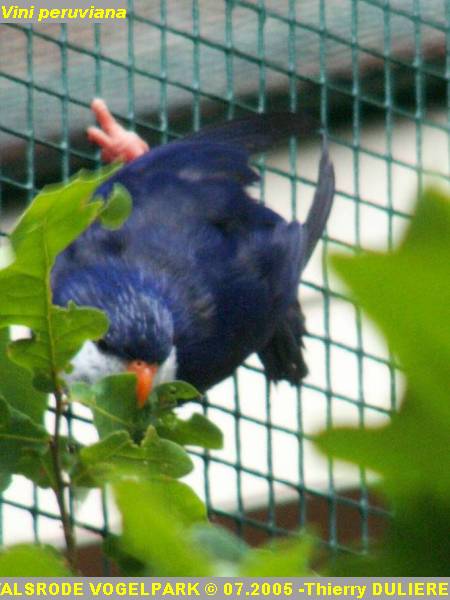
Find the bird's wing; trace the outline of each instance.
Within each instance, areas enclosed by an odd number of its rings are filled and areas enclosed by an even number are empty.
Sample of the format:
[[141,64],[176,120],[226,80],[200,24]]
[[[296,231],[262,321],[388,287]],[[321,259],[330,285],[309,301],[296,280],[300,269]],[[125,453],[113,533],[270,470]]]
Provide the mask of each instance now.
[[85,264],[109,262],[112,256],[151,271],[159,270],[170,279],[170,274],[197,271],[197,279],[207,280],[205,286],[216,284],[220,276],[224,282],[230,273],[237,279],[250,280],[248,286],[258,282],[271,285],[274,299],[290,294],[297,283],[305,240],[298,223],[289,225],[277,214],[249,197],[245,188],[258,178],[248,164],[248,152],[227,144],[193,140],[189,142],[174,143],[156,149],[125,166],[97,190],[98,195],[106,196],[117,182],[126,187],[133,197],[133,212],[125,225],[119,231],[108,231],[95,224],[69,248],[59,260],[56,271],[69,268],[76,269]]
[[185,138],[186,142],[201,141],[224,143],[239,148],[244,149],[251,154],[265,151],[272,147],[279,142],[290,136],[298,136],[310,133],[317,128],[317,121],[310,115],[303,110],[301,114],[297,113],[283,112],[278,113],[274,112],[262,114],[255,114],[230,121],[220,125],[207,126]]
[[[258,180],[258,176],[248,163],[248,152],[232,145],[202,140],[169,144],[156,149],[125,166],[98,189],[98,193],[106,197],[117,182],[128,189],[133,199],[133,214],[120,235],[106,235],[113,240],[132,230],[134,239],[138,228],[148,228],[148,234],[164,226],[168,230],[178,228],[178,238],[195,233],[192,228],[216,227],[223,233],[235,231],[248,232],[255,228],[273,226],[282,221],[281,217],[269,209],[252,201],[245,189]],[[103,237],[107,236],[94,227],[90,232]]]
[[257,176],[248,164],[248,154],[246,150],[232,145],[203,140],[199,141],[189,141],[174,142],[154,149],[126,165],[99,188],[99,193],[104,196],[111,190],[114,183],[119,182],[127,187],[131,193],[144,191],[148,202],[148,193],[152,192],[151,186],[158,182],[157,177],[165,174],[184,181],[193,182],[204,180],[217,179],[237,181],[243,185],[249,185],[257,181]]
[[[270,286],[272,296],[278,304],[278,298],[284,298],[296,288],[306,241],[299,223],[288,224],[282,217],[267,207],[254,201],[247,193],[246,187],[257,179],[256,173],[248,166],[248,152],[226,144],[194,140],[164,147],[152,157],[151,153],[121,170],[115,180],[129,189],[133,196],[134,210],[132,216],[123,229],[129,236],[128,244],[132,254],[139,251],[155,261],[157,255],[161,254],[161,261],[170,261],[171,257],[185,267],[188,260],[218,285],[219,280],[225,281],[229,272],[236,278],[261,281]],[[107,183],[111,188],[115,181]]]

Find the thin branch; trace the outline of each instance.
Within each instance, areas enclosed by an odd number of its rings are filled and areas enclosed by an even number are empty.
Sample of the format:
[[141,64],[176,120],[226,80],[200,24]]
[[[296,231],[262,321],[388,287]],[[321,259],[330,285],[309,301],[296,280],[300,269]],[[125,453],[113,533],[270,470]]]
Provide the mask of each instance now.
[[53,465],[55,485],[54,490],[59,508],[67,552],[67,559],[73,571],[77,572],[76,550],[76,546],[72,520],[71,516],[68,511],[66,505],[64,492],[66,485],[63,479],[62,468],[60,438],[61,421],[63,414],[63,392],[57,383],[54,394],[56,403],[55,410],[55,415],[54,434],[50,443],[50,447]]

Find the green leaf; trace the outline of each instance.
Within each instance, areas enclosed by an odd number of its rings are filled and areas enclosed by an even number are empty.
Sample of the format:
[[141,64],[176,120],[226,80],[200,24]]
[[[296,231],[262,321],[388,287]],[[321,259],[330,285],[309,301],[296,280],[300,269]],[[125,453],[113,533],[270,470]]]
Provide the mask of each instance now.
[[[115,431],[127,430],[135,442],[140,442],[149,426],[158,423],[162,424],[161,418],[165,416],[173,424],[176,419],[171,411],[179,401],[184,401],[199,397],[199,392],[185,382],[175,382],[161,385],[155,388],[145,406],[139,407],[136,398],[136,376],[131,373],[123,373],[106,377],[91,386],[80,383],[74,384],[71,388],[71,398],[91,408],[93,412],[94,423],[101,438]],[[210,444],[217,444],[221,435],[214,425],[205,423],[206,419],[194,420],[194,428],[190,427],[185,433],[185,437],[195,435]],[[167,435],[160,435],[176,442],[178,440],[167,432],[167,426],[163,427],[164,431]]]
[[29,416],[32,420],[39,424],[43,424],[43,419],[47,404],[47,395],[37,391],[32,384],[32,377],[27,370],[19,366],[10,360],[7,355],[7,349],[9,342],[9,332],[6,328],[0,330],[0,394],[4,396],[10,406]]
[[204,554],[187,541],[185,526],[206,519],[206,514],[204,505],[189,487],[175,480],[157,479],[150,482],[138,482],[128,481],[114,486],[117,502],[122,515],[123,533],[119,541],[122,550],[148,566],[151,572],[157,573],[159,577],[175,576],[180,577],[212,575],[212,567]]
[[199,446],[206,449],[221,449],[223,446],[223,435],[220,429],[212,422],[201,414],[197,413],[193,414],[188,420],[182,420],[175,415],[169,413],[161,417],[158,421],[156,427],[160,436],[182,445],[190,445]]
[[50,392],[54,389],[54,374],[66,368],[70,360],[77,352],[87,339],[97,339],[105,333],[108,327],[108,321],[106,316],[103,312],[96,309],[77,307],[73,302],[69,302],[68,307],[64,308],[53,306],[49,307],[48,316],[52,328],[47,331],[41,331],[37,337],[15,341],[9,347],[9,356],[19,364],[34,371],[36,375],[35,380],[36,386],[36,379],[40,382],[39,389]]
[[139,409],[136,398],[136,375],[129,373],[123,373],[106,377],[91,386],[81,383],[73,384],[70,389],[70,396],[72,401],[77,401],[92,409],[94,423],[101,439],[114,432],[126,430],[135,440],[140,426]]
[[189,531],[189,537],[194,545],[202,549],[208,556],[216,561],[221,561],[233,563],[240,563],[251,548],[241,539],[228,530],[222,527],[207,523],[209,524],[198,524],[193,526]]
[[130,467],[128,469],[130,476],[134,474],[134,463],[140,459],[138,449],[133,443],[129,435],[126,431],[118,431],[110,434],[100,441],[94,444],[81,449],[79,455],[79,460],[74,467],[71,478],[72,485],[84,487],[96,487],[106,482],[111,479],[113,475],[118,473],[120,467]]
[[204,504],[190,487],[184,483],[162,476],[160,477],[154,477],[150,480],[142,483],[142,490],[145,495],[152,494],[156,500],[164,505],[165,510],[178,525],[183,527],[187,527],[197,523],[206,521],[206,508]]
[[450,437],[450,327],[450,218],[450,201],[432,188],[420,200],[415,217],[403,242],[395,252],[386,255],[373,253],[350,259],[340,257],[333,260],[338,271],[350,287],[357,300],[379,326],[391,347],[397,355],[408,379],[409,392],[399,414],[395,415],[387,427],[365,430],[340,430],[326,432],[316,440],[323,450],[336,456],[373,469],[384,476],[386,488],[391,495],[407,497],[424,487],[434,494],[448,496],[450,492],[450,477],[443,477],[442,473],[450,473],[450,453],[447,448]]
[[130,215],[132,208],[132,200],[127,190],[119,184],[115,184],[111,193],[100,215],[100,221],[103,227],[114,230],[120,228]]
[[49,546],[39,545],[17,545],[0,552],[0,577],[68,577],[73,575],[66,565],[62,556],[57,553],[55,549]]
[[10,237],[15,256],[14,262],[0,272],[0,327],[16,324],[27,326],[33,330],[33,338],[14,342],[10,347],[10,356],[16,362],[32,371],[48,390],[57,386],[57,374],[68,366],[68,362],[86,339],[98,339],[106,332],[108,324],[106,316],[98,310],[87,308],[77,308],[73,304],[66,309],[52,305],[50,281],[50,273],[57,256],[91,224],[103,209],[103,202],[90,202],[91,194],[99,184],[111,176],[113,170],[107,169],[94,174],[81,172],[67,184],[46,187],[35,199],[23,215]]
[[119,480],[124,477],[150,478],[156,475],[164,475],[177,478],[188,474],[193,468],[192,462],[184,449],[173,442],[159,438],[154,428],[150,426],[146,435],[140,445],[134,444],[127,431],[117,431],[110,434],[97,443],[81,449],[79,455],[79,461],[74,467],[72,475],[72,484],[78,486],[95,487],[109,481]]
[[311,558],[313,544],[310,538],[303,535],[302,537],[274,542],[262,548],[254,549],[250,550],[245,556],[243,561],[239,568],[239,575],[249,577],[303,577],[311,574],[311,569],[309,565]]
[[375,471],[384,476],[384,489],[393,497],[407,498],[420,490],[427,489],[440,496],[448,497],[450,493],[450,478],[442,473],[450,473],[450,454],[449,450],[450,430],[450,422],[441,421],[440,425],[432,411],[425,410],[412,394],[408,394],[399,413],[392,416],[390,424],[384,427],[360,429],[342,428],[325,432],[316,438],[317,445],[325,452],[341,459],[356,463],[361,466]]
[[415,217],[401,246],[392,254],[369,253],[356,258],[334,257],[333,263],[337,271],[351,289],[356,301],[365,309],[382,331],[405,372],[417,398],[430,409],[432,404],[437,417],[450,418],[450,403],[447,398],[450,387],[450,311],[450,203],[447,197],[435,189],[428,189],[419,201]]
[[24,452],[23,456],[18,461],[16,469],[16,473],[22,475],[34,483],[39,487],[46,489],[49,488],[56,489],[57,483],[55,477],[51,454],[49,450],[42,454],[32,449],[27,452]]
[[183,477],[192,471],[193,467],[192,461],[183,447],[176,443],[159,437],[154,426],[149,426],[145,436],[141,444],[141,448],[143,452],[150,469],[156,474],[165,475],[176,478]]
[[49,435],[44,428],[31,420],[30,417],[11,407],[8,404],[4,399],[0,397],[0,482],[5,488],[9,483],[9,476],[18,472],[18,464],[26,452],[31,450],[43,455],[48,448]]
[[146,566],[143,562],[135,558],[123,550],[120,536],[110,534],[103,540],[103,550],[105,555],[116,563],[119,567],[121,575],[132,577],[142,577],[152,575]]
[[335,258],[333,262],[357,300],[379,326],[397,357],[406,374],[408,385],[406,397],[399,411],[387,426],[367,429],[342,428],[321,434],[317,439],[318,446],[328,454],[374,470],[382,476],[380,487],[394,504],[394,515],[388,534],[381,547],[369,558],[340,561],[332,573],[341,575],[416,576],[444,576],[449,570],[450,460],[449,444],[450,436],[450,327],[450,200],[435,189],[425,191],[419,202],[416,214],[403,242],[397,250],[387,255],[372,253],[352,259]]
[[371,577],[448,577],[450,549],[450,513],[448,501],[424,494],[416,489],[415,495],[398,506],[390,522],[384,539],[375,541],[368,556],[342,557],[327,567],[327,576],[354,577],[364,576]]
[[153,390],[149,398],[148,404],[159,412],[164,412],[164,411],[175,407],[178,403],[201,399],[200,393],[195,387],[188,383],[183,381],[174,381],[169,383],[165,383],[158,386]]
[[[57,483],[55,479],[53,460],[49,446],[47,450],[43,453],[33,448],[25,448],[16,468],[16,472],[26,477],[40,487],[56,489]],[[59,452],[61,465],[64,471],[69,471],[73,466],[79,447],[73,441],[69,442],[67,438],[60,436],[59,441]]]

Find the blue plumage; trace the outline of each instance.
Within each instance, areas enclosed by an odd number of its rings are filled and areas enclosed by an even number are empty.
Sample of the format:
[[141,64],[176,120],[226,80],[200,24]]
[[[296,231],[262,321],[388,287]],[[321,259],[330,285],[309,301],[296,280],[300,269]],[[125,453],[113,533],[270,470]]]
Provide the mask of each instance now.
[[333,170],[325,150],[322,157],[318,187],[306,224],[288,223],[273,211],[249,198],[245,188],[259,179],[248,163],[248,149],[257,150],[266,146],[273,132],[256,118],[253,127],[251,121],[233,123],[154,149],[125,166],[99,188],[97,194],[106,197],[117,182],[126,187],[133,198],[133,214],[119,231],[108,231],[96,223],[59,257],[53,273],[54,302],[64,306],[70,300],[104,309],[110,317],[110,331],[99,344],[100,351],[129,360],[137,359],[162,365],[174,347],[177,359],[176,378],[188,381],[203,391],[229,375],[251,352],[259,352],[269,377],[274,380],[285,378],[295,384],[305,375],[306,369],[301,353],[301,340],[305,327],[296,295],[300,274],[324,228],[331,207],[334,190]]

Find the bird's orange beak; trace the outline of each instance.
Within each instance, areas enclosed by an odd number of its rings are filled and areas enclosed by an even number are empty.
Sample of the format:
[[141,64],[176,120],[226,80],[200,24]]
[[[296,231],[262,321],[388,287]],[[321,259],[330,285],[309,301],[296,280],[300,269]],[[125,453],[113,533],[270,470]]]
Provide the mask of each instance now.
[[153,385],[153,381],[158,369],[158,365],[154,364],[149,364],[143,361],[135,360],[128,364],[127,371],[135,373],[137,378],[136,390],[136,394],[139,408],[142,408],[145,404],[152,389]]

